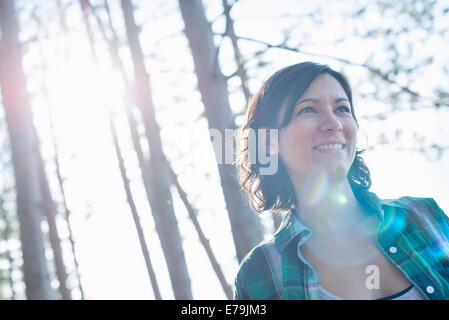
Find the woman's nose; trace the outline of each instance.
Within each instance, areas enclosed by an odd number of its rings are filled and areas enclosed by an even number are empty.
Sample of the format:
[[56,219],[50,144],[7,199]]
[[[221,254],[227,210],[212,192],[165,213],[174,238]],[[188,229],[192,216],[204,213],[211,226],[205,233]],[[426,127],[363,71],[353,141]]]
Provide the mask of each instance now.
[[343,130],[343,126],[340,120],[332,112],[332,114],[324,116],[322,122],[320,126],[320,130],[324,132],[338,132]]

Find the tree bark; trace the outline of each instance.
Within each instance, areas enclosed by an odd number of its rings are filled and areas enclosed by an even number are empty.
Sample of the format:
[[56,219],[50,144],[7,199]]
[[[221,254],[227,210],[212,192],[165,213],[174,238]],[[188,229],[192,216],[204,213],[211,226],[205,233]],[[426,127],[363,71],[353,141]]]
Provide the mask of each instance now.
[[142,226],[140,220],[131,191],[129,180],[126,174],[126,170],[120,148],[115,127],[113,122],[112,115],[109,114],[110,128],[113,139],[114,146],[119,166],[120,171],[126,194],[128,203],[131,211],[138,235],[141,248],[144,258],[151,283],[156,300],[161,300],[161,296],[157,282],[156,276],[153,269],[147,245],[145,239]]
[[[111,133],[121,175],[129,206],[131,211],[138,235],[140,244],[155,297],[156,300],[162,300],[161,296],[152,264],[144,235],[143,230],[131,190],[129,180],[126,174],[126,170],[119,143],[113,119],[111,112],[108,112]],[[87,32],[92,55],[97,65],[98,65],[97,55],[93,40],[92,32],[89,21],[88,8],[90,10],[97,22],[103,37],[108,45],[110,55],[114,66],[119,69],[128,94],[130,94],[130,86],[125,74],[123,66],[119,57],[118,51],[116,34],[113,28],[111,18],[107,1],[105,1],[105,8],[107,12],[110,23],[111,32],[113,33],[112,40],[107,37],[105,28],[101,19],[98,15],[94,7],[91,5],[89,0],[80,0],[81,7]],[[132,136],[133,142],[141,167],[143,163],[143,154],[137,132],[137,126],[131,112],[131,114],[128,112],[130,108],[126,106],[126,110],[128,113],[128,120]],[[142,168],[141,172],[146,172]]]
[[176,175],[170,166],[169,168],[170,172],[173,182],[177,189],[178,193],[186,208],[188,212],[190,218],[197,232],[199,239],[205,250],[211,263],[214,270],[219,280],[224,292],[228,299],[232,300],[232,290],[225,278],[220,266],[210,245],[208,240],[205,235],[202,229],[196,216],[196,210],[192,206],[188,200],[187,195],[179,183]]
[[55,152],[54,156],[55,170],[58,182],[59,189],[62,196],[62,201],[64,209],[64,218],[68,229],[69,235],[69,241],[70,241],[73,260],[75,266],[76,276],[78,283],[78,287],[80,291],[81,300],[84,300],[84,291],[82,286],[80,273],[79,270],[79,265],[76,253],[75,247],[75,243],[71,226],[70,219],[70,211],[68,207],[63,184],[63,179],[61,173],[58,155],[58,149],[55,136],[52,115],[49,107],[49,114],[52,138],[53,138],[54,152]]
[[38,148],[39,144],[37,136],[37,132],[35,132],[36,146],[38,152],[37,156],[39,175],[41,191],[43,196],[43,209],[48,223],[50,243],[53,251],[56,273],[59,283],[59,291],[63,300],[72,300],[71,293],[67,286],[67,274],[63,257],[63,254],[61,246],[61,240],[58,233],[56,220],[57,210],[49,186],[45,171],[44,165],[41,154]]
[[26,295],[28,299],[51,299],[51,292],[48,271],[44,251],[44,244],[41,226],[42,216],[42,194],[40,186],[38,163],[38,151],[35,138],[29,97],[26,87],[26,79],[22,65],[22,57],[20,45],[18,40],[19,28],[17,18],[15,13],[13,0],[2,0],[0,4],[0,25],[2,33],[1,51],[0,83],[11,145],[16,188],[17,213],[20,224],[20,231],[23,255],[23,271],[26,288]]
[[160,136],[159,127],[156,121],[150,86],[149,77],[146,71],[142,52],[139,40],[137,27],[134,20],[132,4],[130,0],[121,0],[127,35],[133,62],[136,91],[136,101],[143,119],[146,137],[149,145],[150,155],[149,165],[144,167],[143,170],[149,169],[148,175],[149,179],[149,192],[150,203],[156,227],[167,264],[176,300],[177,299],[192,299],[191,287],[179,229],[174,211],[170,187],[171,185],[167,161],[163,152]]
[[[69,239],[71,246],[75,268],[76,275],[82,300],[84,300],[84,295],[80,280],[79,267],[75,251],[75,247],[69,217],[69,212],[65,196],[58,157],[58,151],[53,123],[53,119],[51,111],[51,104],[48,91],[47,80],[47,63],[43,52],[43,48],[41,38],[41,34],[46,32],[44,24],[42,20],[36,16],[32,17],[38,24],[39,33],[38,40],[42,65],[43,78],[42,87],[42,93],[45,98],[50,122],[50,129],[54,150],[54,161],[56,168],[55,172],[58,180],[59,187],[63,200],[64,210],[63,217],[69,232]],[[61,241],[57,231],[55,219],[58,214],[58,209],[52,198],[45,173],[44,165],[41,156],[39,156],[39,168],[41,175],[41,183],[44,196],[44,208],[50,227],[50,239],[55,256],[55,261],[58,280],[62,285],[60,288],[61,297],[65,300],[71,300],[71,293],[67,287],[67,275],[63,261],[63,255],[61,251],[61,246],[54,241]],[[57,8],[60,9],[61,27],[64,31],[68,31],[63,19],[64,11],[60,6]]]
[[16,296],[12,274],[13,272],[13,265],[14,261],[11,252],[8,247],[7,243],[10,238],[10,234],[14,231],[11,226],[10,218],[8,217],[8,213],[4,207],[4,199],[0,197],[0,216],[3,221],[5,225],[4,228],[3,240],[5,241],[5,254],[7,258],[8,263],[8,267],[6,279],[9,284],[11,292],[11,300],[15,300]]
[[[251,95],[248,85],[248,79],[247,72],[245,66],[245,61],[238,44],[238,38],[235,32],[234,25],[234,21],[231,16],[231,10],[233,6],[228,3],[228,0],[222,0],[224,11],[224,15],[226,19],[226,28],[225,35],[229,37],[231,41],[234,53],[234,58],[236,62],[237,68],[236,75],[240,78],[241,84],[241,88],[246,100],[246,105],[248,105]],[[273,228],[275,232],[280,225],[282,218],[277,214],[272,214],[273,224]]]
[[[217,54],[217,48],[214,43],[212,30],[206,18],[203,5],[201,0],[180,0],[179,4],[185,25],[185,32],[192,52],[198,84],[205,110],[205,114],[210,128],[219,130],[223,139],[221,145],[224,146],[225,129],[235,129],[234,119],[229,102],[226,80],[220,69]],[[224,164],[220,154],[215,150],[225,200],[229,216],[238,261],[240,262],[249,251],[263,239],[263,228],[258,216],[251,212],[242,195],[237,179],[237,172],[235,167],[229,164]]]

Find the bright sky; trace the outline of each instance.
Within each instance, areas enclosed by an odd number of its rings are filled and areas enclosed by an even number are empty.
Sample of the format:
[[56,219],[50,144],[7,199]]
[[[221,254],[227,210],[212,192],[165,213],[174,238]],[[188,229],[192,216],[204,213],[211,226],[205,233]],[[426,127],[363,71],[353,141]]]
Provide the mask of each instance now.
[[[52,178],[55,168],[51,162],[54,152],[49,129],[48,104],[53,115],[61,166],[75,240],[82,281],[87,299],[153,299],[153,294],[120,176],[107,121],[107,110],[113,111],[132,187],[163,299],[174,299],[165,264],[140,178],[136,157],[133,153],[122,105],[122,88],[118,74],[110,70],[104,44],[97,46],[101,56],[99,68],[92,62],[78,7],[74,5],[68,8],[67,25],[75,30],[64,36],[54,24],[49,24],[49,39],[40,41],[43,54],[47,59],[46,79],[49,90],[49,101],[42,94],[42,72],[36,67],[42,64],[39,45],[29,45],[24,61],[26,71],[33,74],[33,81],[28,81],[31,93],[40,93],[33,99],[33,110],[41,139],[43,152],[48,162],[47,171]],[[195,92],[196,80],[191,73],[193,66],[185,37],[182,33],[183,24],[175,1],[135,1],[140,9],[135,13],[139,23],[146,21],[141,36],[144,51],[148,58],[148,68],[165,150],[190,199],[199,210],[199,219],[230,284],[238,267],[213,155],[204,119],[197,120],[203,110],[199,94]],[[303,2],[285,0],[281,3],[272,1],[241,0],[233,11],[238,34],[279,44],[286,29],[302,24],[293,34],[306,40],[303,50],[333,55],[361,62],[376,48],[376,43],[348,38],[340,45],[330,46],[326,42],[351,35],[352,23],[341,18],[341,13],[351,7],[340,5],[321,7],[327,17],[324,26],[316,26],[306,19],[293,18],[273,19],[281,16],[307,13],[327,1],[307,2],[310,8],[305,8]],[[420,153],[401,152],[390,146],[381,146],[365,155],[373,180],[372,190],[382,197],[416,196],[433,197],[445,212],[449,212],[449,169],[449,157],[447,153],[439,161],[430,161]],[[449,113],[445,110],[399,113],[382,122],[364,121],[363,116],[386,107],[382,103],[360,98],[355,87],[355,102],[360,124],[367,134],[370,141],[376,141],[379,130],[392,135],[398,127],[404,130],[404,148],[413,146],[410,137],[415,131],[432,141],[447,142],[448,133],[445,124],[449,123]],[[181,202],[175,197],[176,208],[195,299],[221,299],[225,297]],[[263,80],[280,67],[306,60],[328,63],[337,70],[343,66],[332,60],[274,50],[264,57],[273,64],[263,68],[250,70],[252,91],[257,90]],[[224,74],[235,72],[229,44],[226,40],[220,54]],[[221,11],[221,0],[206,0],[208,19],[217,18]],[[343,67],[352,83],[358,83],[363,69]],[[233,109],[241,112],[243,105],[242,94],[233,92],[231,99]],[[251,53],[260,46],[242,41],[242,52]],[[113,10],[117,28],[122,27],[120,11]],[[215,32],[223,32],[223,18],[213,24]],[[441,46],[437,59],[448,56],[448,47]],[[271,220],[268,215],[263,218],[267,228],[271,228]],[[129,54],[124,48],[121,53],[123,59],[129,59]],[[61,222],[61,236],[68,236]],[[32,28],[34,22],[26,21],[27,28]],[[58,190],[54,177],[51,187]],[[373,21],[380,18],[373,12]],[[74,298],[79,298],[78,292],[74,291]],[[234,80],[230,87],[238,86]],[[61,200],[56,191],[55,198]]]

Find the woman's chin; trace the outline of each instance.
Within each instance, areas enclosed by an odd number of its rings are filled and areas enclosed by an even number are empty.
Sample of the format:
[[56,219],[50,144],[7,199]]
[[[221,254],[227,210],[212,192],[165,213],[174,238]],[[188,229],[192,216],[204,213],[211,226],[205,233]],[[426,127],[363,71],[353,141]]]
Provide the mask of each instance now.
[[347,178],[348,170],[347,166],[343,163],[339,162],[336,162],[332,163],[328,163],[317,166],[316,171],[317,172],[321,174],[325,173],[328,177],[335,181],[342,179],[346,179]]

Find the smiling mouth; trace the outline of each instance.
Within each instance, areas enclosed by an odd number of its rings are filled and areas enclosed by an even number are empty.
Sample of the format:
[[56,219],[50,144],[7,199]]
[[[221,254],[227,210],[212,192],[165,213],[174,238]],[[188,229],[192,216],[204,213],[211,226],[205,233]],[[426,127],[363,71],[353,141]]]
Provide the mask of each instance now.
[[347,146],[344,144],[328,144],[324,145],[321,145],[313,147],[314,150],[321,151],[331,152],[338,151],[342,151]]

